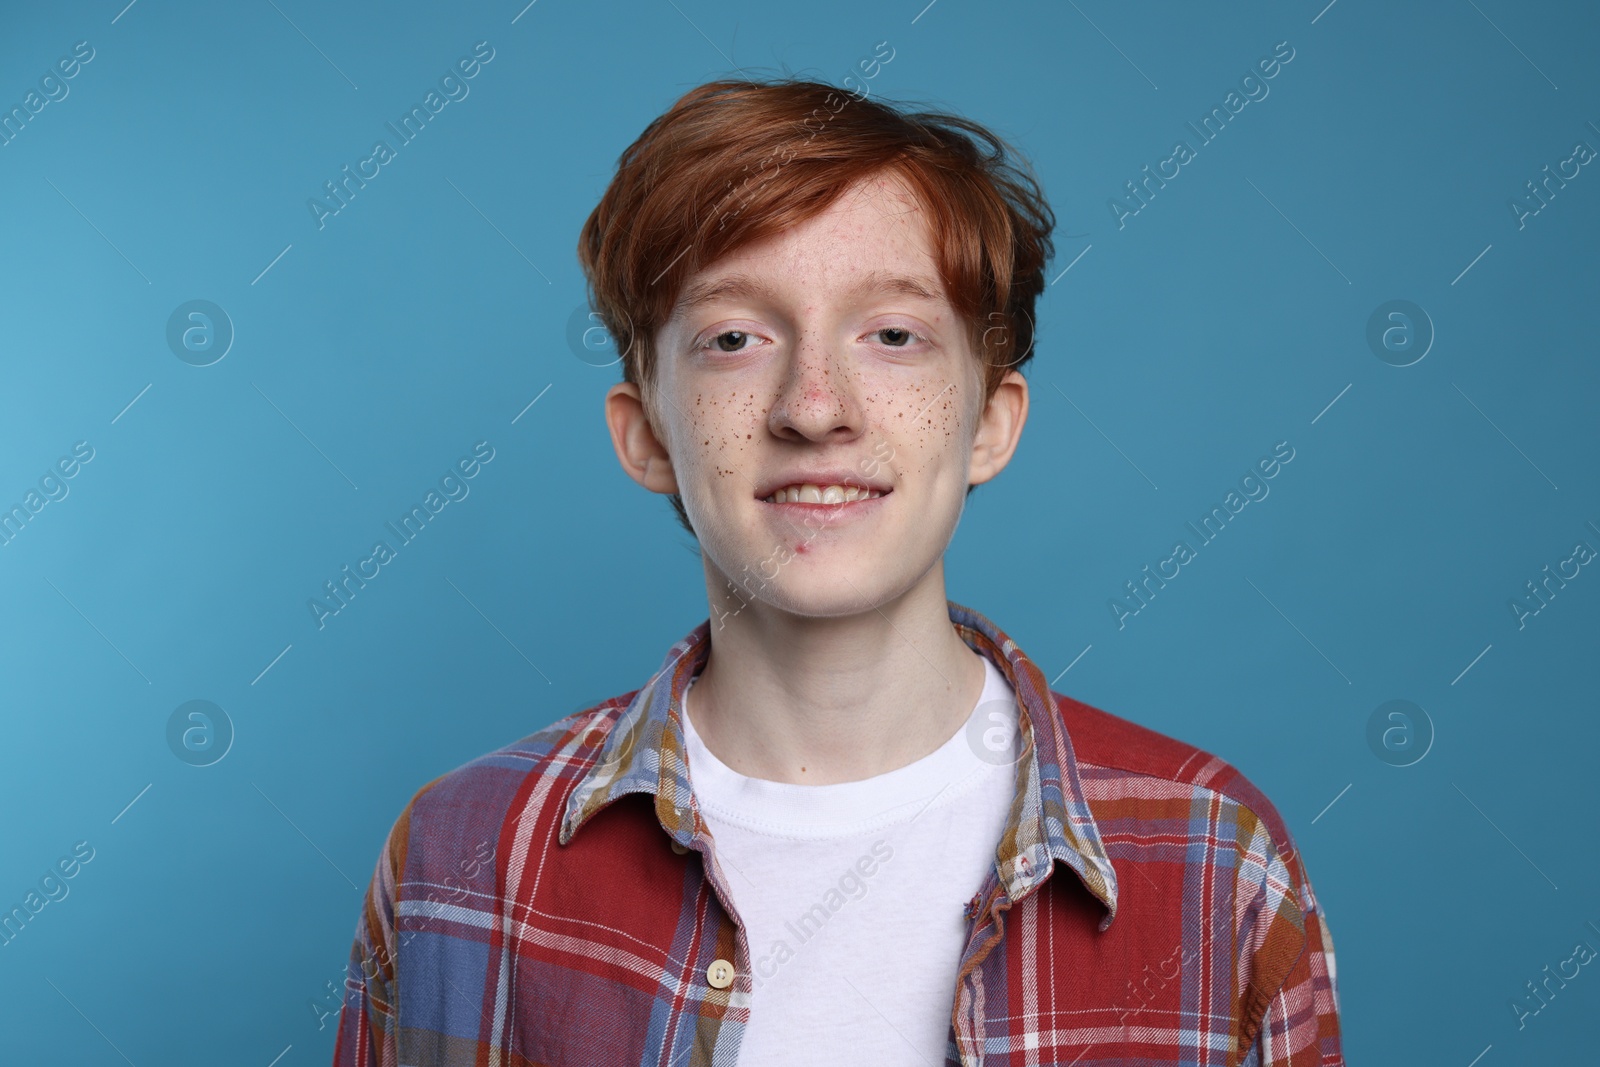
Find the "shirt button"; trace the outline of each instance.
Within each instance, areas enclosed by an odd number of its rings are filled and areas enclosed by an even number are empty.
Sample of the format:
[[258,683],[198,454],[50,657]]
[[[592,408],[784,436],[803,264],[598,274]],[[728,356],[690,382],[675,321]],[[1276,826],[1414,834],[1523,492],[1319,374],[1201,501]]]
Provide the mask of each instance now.
[[671,839],[671,848],[674,853],[681,855],[687,854],[690,850],[685,846],[679,843],[676,839]]
[[716,959],[708,968],[706,973],[708,982],[714,989],[725,989],[733,983],[735,972],[733,965],[722,959]]

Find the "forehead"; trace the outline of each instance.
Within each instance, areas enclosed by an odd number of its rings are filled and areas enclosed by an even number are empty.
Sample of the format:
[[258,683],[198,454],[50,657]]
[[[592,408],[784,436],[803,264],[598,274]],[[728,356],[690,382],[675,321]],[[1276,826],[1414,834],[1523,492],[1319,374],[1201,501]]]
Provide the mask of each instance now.
[[802,295],[808,300],[887,292],[932,304],[944,303],[948,298],[938,272],[929,217],[913,191],[897,175],[879,174],[857,181],[818,214],[786,230],[741,247],[691,275],[682,286],[669,317],[677,320],[720,300],[753,297],[777,301]]

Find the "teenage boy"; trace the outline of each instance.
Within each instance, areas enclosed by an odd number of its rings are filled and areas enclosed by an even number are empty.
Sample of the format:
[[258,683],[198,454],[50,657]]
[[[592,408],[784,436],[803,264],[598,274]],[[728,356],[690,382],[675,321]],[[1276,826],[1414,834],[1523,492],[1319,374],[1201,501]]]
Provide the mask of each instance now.
[[647,682],[425,784],[394,823],[376,867],[349,963],[335,1065],[758,1067],[793,1064],[1326,1065],[1342,1063],[1331,937],[1292,839],[1274,806],[1227,762],[1051,690],[1042,669],[985,616],[946,599],[942,561],[972,487],[998,476],[1016,450],[1028,410],[1027,362],[1054,218],[1029,171],[987,130],[956,116],[904,111],[804,80],[714,82],[688,92],[623,154],[613,181],[582,230],[579,253],[594,304],[625,357],[604,412],[624,472],[671,503],[700,546],[711,615],[672,647]]

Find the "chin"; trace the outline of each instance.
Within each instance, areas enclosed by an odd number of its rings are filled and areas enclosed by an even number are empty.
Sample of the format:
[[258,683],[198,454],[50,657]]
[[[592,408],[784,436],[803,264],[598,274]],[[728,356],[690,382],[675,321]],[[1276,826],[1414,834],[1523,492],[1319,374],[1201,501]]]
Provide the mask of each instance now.
[[836,590],[820,591],[796,595],[785,593],[763,597],[768,607],[801,618],[844,618],[873,612],[898,594],[883,590],[862,588],[860,594],[846,587],[843,594]]
[[[834,561],[799,559],[783,568],[760,593],[760,599],[771,607],[801,617],[834,618],[870,613],[900,598],[912,588],[928,567],[907,567],[907,554],[895,551],[887,557],[840,556]],[[807,567],[811,562],[824,565]]]

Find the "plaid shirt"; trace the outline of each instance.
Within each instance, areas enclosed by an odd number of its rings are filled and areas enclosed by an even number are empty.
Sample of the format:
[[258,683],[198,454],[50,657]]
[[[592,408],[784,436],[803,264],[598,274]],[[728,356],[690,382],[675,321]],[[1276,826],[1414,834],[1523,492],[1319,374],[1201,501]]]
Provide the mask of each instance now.
[[[682,694],[711,649],[709,618],[676,644],[646,686],[567,717],[423,785],[395,821],[379,856],[350,953],[334,1067],[733,1067],[751,1008],[751,952],[690,786],[682,722]],[[1051,691],[1039,666],[983,615],[949,601],[950,619],[964,641],[1001,670],[1017,695],[1022,746],[1011,813],[986,879],[967,909],[967,933],[952,994],[946,1065],[1333,1067],[1342,1063],[1332,939],[1292,839],[1274,807],[1238,770],[1212,755]]]

